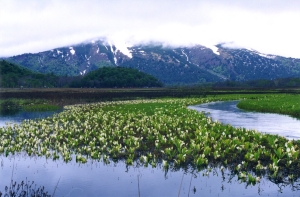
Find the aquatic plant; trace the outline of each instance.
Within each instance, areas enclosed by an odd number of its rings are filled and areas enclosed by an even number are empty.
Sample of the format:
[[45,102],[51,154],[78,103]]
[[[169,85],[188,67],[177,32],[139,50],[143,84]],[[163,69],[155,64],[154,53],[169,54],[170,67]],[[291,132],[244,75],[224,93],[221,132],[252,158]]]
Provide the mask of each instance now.
[[[4,192],[5,190],[4,197],[51,197],[51,195],[46,191],[45,190],[44,186],[36,187],[36,184],[34,184],[34,181],[28,181],[26,177],[26,180],[21,182],[22,183],[13,182],[15,181],[11,180],[10,186],[5,186]],[[2,192],[0,192],[0,197],[2,196]]]
[[0,114],[3,115],[11,115],[19,112],[20,111],[53,111],[61,109],[61,107],[57,105],[47,103],[47,101],[46,100],[34,99],[18,99],[12,98],[10,99],[1,99],[0,102]]
[[[123,160],[128,165],[132,165],[137,161],[146,166],[150,165],[154,167],[161,164],[165,170],[172,168],[177,169],[184,166],[190,166],[199,170],[209,165],[221,165],[232,168],[237,174],[244,172],[258,174],[268,173],[273,176],[277,176],[279,171],[281,175],[298,178],[300,175],[297,169],[300,165],[299,158],[299,142],[291,141],[276,135],[263,134],[256,131],[242,128],[236,128],[213,121],[204,114],[187,108],[189,105],[221,100],[242,99],[246,96],[231,95],[219,97],[168,99],[138,100],[106,102],[66,106],[64,111],[49,118],[38,120],[26,120],[20,125],[9,125],[5,128],[0,128],[0,152],[6,155],[24,151],[29,155],[45,156],[54,160],[60,158],[67,162],[76,157],[76,162],[85,163],[90,159],[102,160],[106,163],[113,161]],[[252,185],[256,179],[253,174],[246,176]]]

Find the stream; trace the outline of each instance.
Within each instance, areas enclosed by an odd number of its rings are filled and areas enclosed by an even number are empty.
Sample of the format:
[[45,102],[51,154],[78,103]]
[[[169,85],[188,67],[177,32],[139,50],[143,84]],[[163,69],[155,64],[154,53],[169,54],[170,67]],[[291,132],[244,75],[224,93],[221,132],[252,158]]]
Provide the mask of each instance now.
[[[89,160],[86,164],[76,163],[75,156],[70,162],[66,163],[62,160],[55,161],[42,157],[28,156],[25,152],[7,156],[1,155],[0,160],[1,165],[0,172],[0,191],[5,195],[5,186],[10,187],[12,181],[21,184],[21,182],[31,184],[31,189],[36,189],[43,187],[51,196],[62,197],[78,197],[109,196],[140,196],[144,197],[151,196],[221,196],[226,197],[239,196],[287,196],[291,197],[300,195],[300,187],[298,181],[293,184],[283,183],[279,183],[275,184],[265,177],[262,177],[260,182],[255,185],[248,185],[242,182],[228,169],[221,170],[219,167],[209,167],[201,171],[197,172],[187,167],[187,169],[169,169],[166,171],[163,167],[159,165],[153,168],[150,165],[146,167],[140,165],[138,161],[134,162],[134,166],[126,166],[123,160],[115,164],[112,160],[108,165],[102,161]],[[188,107],[199,111],[203,111],[214,120],[237,127],[244,127],[248,129],[255,129],[261,132],[276,134],[284,136],[290,139],[300,139],[300,121],[296,119],[286,116],[274,114],[247,112],[236,107],[237,101],[232,101],[228,102],[217,102]],[[11,121],[17,123],[24,119],[45,117],[52,114],[34,115],[22,114],[22,116],[0,118],[1,126],[4,126],[6,121]]]
[[242,127],[247,129],[251,129],[259,131],[263,133],[276,134],[291,139],[300,140],[300,120],[287,115],[283,115],[271,113],[267,113],[251,112],[240,109],[236,106],[239,101],[227,101],[225,102],[216,102],[201,104],[202,105],[191,106],[188,108],[196,110],[200,112],[204,112],[215,121],[218,121],[225,124],[229,124],[235,127]]

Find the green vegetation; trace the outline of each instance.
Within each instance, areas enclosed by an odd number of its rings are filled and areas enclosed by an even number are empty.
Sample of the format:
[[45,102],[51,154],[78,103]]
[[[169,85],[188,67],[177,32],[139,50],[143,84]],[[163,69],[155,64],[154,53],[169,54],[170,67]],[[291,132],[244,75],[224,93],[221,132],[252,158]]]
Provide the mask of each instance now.
[[53,104],[49,104],[46,100],[34,99],[1,99],[0,102],[0,114],[3,115],[7,115],[14,114],[20,111],[53,111],[61,109],[61,107],[57,105]]
[[264,79],[245,81],[233,81],[227,80],[224,82],[218,82],[213,85],[214,88],[263,88],[267,89],[286,88],[299,88],[300,86],[300,78],[278,78],[280,79],[270,80]]
[[53,87],[56,82],[58,78],[52,74],[46,74],[46,75],[38,73],[35,73],[25,68],[20,67],[14,64],[8,62],[4,60],[0,61],[0,87],[12,87],[14,88],[19,87],[17,88],[24,87],[42,87],[46,86],[49,87]]
[[160,87],[163,85],[156,78],[150,75],[140,72],[136,69],[120,67],[105,67],[92,71],[85,75],[82,79],[78,81],[74,81],[71,85],[71,87],[92,87],[100,88],[123,87]]
[[22,54],[24,55],[11,57],[7,59],[8,61],[18,65],[21,65],[35,72],[46,74],[49,73],[53,73],[58,76],[76,76],[80,73],[80,69],[78,68],[78,64],[75,63],[77,62],[72,62],[72,61],[67,63],[64,58],[59,58],[51,56],[49,57],[44,57],[47,55],[33,54]]
[[262,98],[260,98],[249,100],[243,100],[239,102],[237,106],[242,109],[260,112],[266,112],[290,115],[297,118],[300,118],[300,95],[297,95],[285,94],[283,95],[274,95],[266,96]]
[[2,196],[2,193],[4,196],[5,197],[39,197],[54,197],[54,194],[53,196],[46,191],[44,186],[39,186],[38,188],[34,181],[30,181],[26,179],[26,180],[21,181],[21,183],[17,183],[15,180],[14,182],[11,178],[11,184],[7,186],[5,186],[5,189],[3,193],[0,190],[0,197]]
[[155,166],[160,165],[166,170],[170,169],[175,170],[190,167],[198,171],[208,166],[223,166],[230,169],[237,174],[241,181],[245,181],[249,184],[254,184],[263,176],[267,176],[271,179],[279,182],[288,177],[291,182],[300,178],[299,168],[300,164],[299,155],[300,141],[290,141],[285,138],[275,135],[263,134],[253,130],[248,130],[241,128],[236,128],[213,121],[202,113],[186,108],[190,105],[223,100],[258,98],[263,98],[267,95],[225,95],[219,96],[200,98],[166,99],[122,101],[66,106],[64,111],[49,118],[40,120],[28,120],[19,125],[12,125],[5,128],[0,128],[0,152],[6,155],[24,151],[29,155],[45,156],[54,159],[62,158],[66,162],[71,161],[74,153],[77,162],[85,163],[90,159],[108,162],[122,160],[128,165],[138,164]]
[[0,61],[0,88],[17,88],[50,87],[93,87],[102,88],[123,87],[161,87],[162,83],[152,76],[141,72],[135,69],[116,67],[104,67],[97,70],[93,71],[82,77],[81,76],[75,77],[59,76],[59,77],[52,74],[47,74],[35,73],[25,68],[20,67],[14,64],[8,62],[4,60]]
[[10,100],[1,100],[0,103],[0,114],[5,115],[15,114],[16,113],[20,111],[20,109],[19,105],[18,105],[14,102]]

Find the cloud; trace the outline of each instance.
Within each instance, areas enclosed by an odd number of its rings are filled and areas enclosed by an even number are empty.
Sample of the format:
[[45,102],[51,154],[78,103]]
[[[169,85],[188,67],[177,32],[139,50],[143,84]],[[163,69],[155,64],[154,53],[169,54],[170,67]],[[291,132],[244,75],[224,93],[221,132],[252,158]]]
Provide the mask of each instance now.
[[0,56],[8,56],[31,52],[38,52],[54,48],[73,45],[85,41],[102,37],[106,37],[113,42],[115,40],[133,45],[134,44],[153,42],[160,42],[172,46],[180,46],[196,44],[213,45],[223,42],[230,42],[235,46],[253,48],[264,53],[267,53],[300,58],[297,48],[300,43],[298,36],[300,32],[297,27],[297,22],[300,17],[300,2],[289,0],[285,1],[273,0],[260,1],[260,0],[249,1],[231,0],[227,1],[219,0],[202,1],[192,0],[187,1],[173,0],[160,1],[156,0],[104,0],[100,1],[96,0],[83,1],[79,0],[67,0],[63,1],[55,0],[44,1],[32,0],[23,1],[11,0],[0,0]]

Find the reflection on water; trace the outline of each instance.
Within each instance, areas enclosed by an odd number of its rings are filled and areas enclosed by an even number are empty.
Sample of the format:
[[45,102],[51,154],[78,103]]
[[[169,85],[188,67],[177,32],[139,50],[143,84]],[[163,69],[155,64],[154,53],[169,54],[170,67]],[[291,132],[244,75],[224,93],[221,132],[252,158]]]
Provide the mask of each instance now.
[[20,124],[23,120],[27,119],[31,119],[42,118],[48,117],[54,114],[54,113],[58,113],[62,111],[63,110],[59,110],[55,111],[42,111],[28,112],[22,111],[12,115],[7,116],[1,115],[0,116],[0,127],[2,127],[6,125],[6,123],[13,123]]
[[277,134],[285,137],[289,139],[300,139],[300,120],[291,117],[286,115],[275,114],[267,113],[249,112],[244,110],[242,110],[236,107],[238,101],[229,101],[225,102],[216,102],[203,104],[195,106],[190,106],[189,109],[194,109],[198,111],[202,111],[209,112],[208,116],[212,117],[213,120],[217,120],[225,124],[229,124],[235,127],[241,127],[249,129],[255,129],[258,131],[273,134]]
[[[262,177],[260,183],[253,185],[247,185],[247,183],[242,183],[235,174],[229,169],[223,169],[211,167],[198,172],[191,169],[180,169],[178,170],[170,169],[166,172],[159,164],[157,168],[145,167],[136,162],[134,166],[127,167],[125,163],[121,161],[117,163],[104,164],[103,162],[89,160],[86,164],[77,164],[75,157],[68,164],[61,160],[54,161],[48,160],[44,157],[29,157],[24,153],[13,156],[5,157],[0,155],[0,160],[1,166],[0,171],[0,190],[3,194],[6,186],[10,186],[11,179],[19,183],[26,180],[33,181],[36,188],[43,186],[45,191],[56,196],[74,197],[113,196],[202,196],[225,196],[223,197],[235,196],[299,196],[300,194],[298,181],[293,184],[289,182],[274,183],[267,178]],[[212,118],[223,122],[223,118],[228,118],[232,122],[224,122],[235,126],[249,128],[244,124],[261,126],[261,122],[266,122],[270,123],[270,119],[264,119],[268,114],[251,113],[240,110],[235,106],[237,101],[232,102],[207,104],[204,105],[191,107],[200,111],[210,111]],[[24,119],[39,118],[43,117],[40,112],[33,116],[23,112],[22,116],[19,120],[15,118],[9,119],[19,122]],[[300,134],[295,131],[287,131],[294,136],[300,137]],[[274,130],[269,127],[269,131],[283,133],[282,130]],[[283,126],[284,129],[291,128],[290,121],[287,126]],[[281,117],[276,119],[275,123],[279,122]],[[43,114],[47,116],[54,112]]]
[[150,196],[222,196],[226,197],[233,196],[294,196],[300,194],[292,185],[277,185],[264,178],[261,179],[261,182],[255,185],[248,185],[240,182],[237,177],[227,169],[223,171],[218,168],[205,169],[199,172],[194,172],[181,170],[175,171],[171,169],[166,173],[159,165],[157,168],[138,166],[137,162],[134,167],[127,167],[123,162],[113,163],[107,165],[101,162],[95,161],[90,161],[85,164],[77,164],[74,159],[68,163],[61,161],[46,160],[45,158],[36,158],[23,155],[16,155],[18,156],[1,157],[0,189],[2,192],[6,185],[10,184],[11,177],[13,174],[13,180],[20,182],[25,179],[32,181],[38,186],[44,186],[44,190],[52,195],[56,187],[55,196],[89,197],[98,196],[141,196],[145,197]]
[[37,187],[37,185],[33,182],[35,181],[30,181],[26,179],[27,180],[24,180],[19,183],[15,182],[17,181],[11,180],[11,181],[9,186],[5,186],[4,192],[3,194],[0,190],[0,197],[4,194],[4,197],[51,197],[51,196],[48,192],[48,191],[43,190],[45,189],[44,186]]

